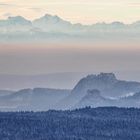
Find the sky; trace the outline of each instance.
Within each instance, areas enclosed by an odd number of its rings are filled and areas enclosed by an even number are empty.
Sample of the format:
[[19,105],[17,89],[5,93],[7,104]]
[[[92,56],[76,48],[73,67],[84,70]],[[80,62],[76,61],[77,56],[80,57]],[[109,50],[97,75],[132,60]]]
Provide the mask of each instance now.
[[53,15],[57,15],[63,18],[72,22],[73,23],[77,23],[90,24],[98,22],[104,22],[121,21],[126,23],[130,23],[135,21],[140,20],[140,1],[138,0],[69,0],[18,0],[0,0],[0,19],[4,19],[10,16],[15,16],[20,15],[25,17],[31,20],[42,16],[47,13]]
[[[0,88],[3,89],[18,89],[36,87],[63,88],[73,88],[80,79],[85,76],[89,74],[98,74],[101,72],[111,72],[115,73],[118,79],[137,81],[140,81],[140,67],[139,63],[140,57],[140,52],[139,45],[129,44],[114,44],[116,45],[110,44],[86,44],[82,43],[82,44],[78,43],[58,44],[51,43],[47,44],[39,44],[0,44],[0,78],[1,76],[0,83],[1,81]],[[44,75],[52,73],[52,77],[46,84],[43,78],[38,79],[43,79],[41,83],[39,82],[34,82],[28,77],[27,79],[26,75]],[[23,75],[22,80],[18,77],[14,76],[16,80],[9,75]]]
[[[89,44],[70,44],[72,43],[64,44],[5,44],[0,44],[0,74],[13,74],[24,75],[41,74],[63,72],[86,72],[91,71],[106,72],[120,71],[125,72],[130,71],[129,75],[133,76],[134,73],[140,74],[140,67],[139,63],[140,57],[140,52],[139,43],[133,42],[124,44],[117,41],[112,44],[106,44],[102,43],[99,45],[93,43],[88,47]],[[140,20],[140,0],[69,0],[71,1],[65,0],[0,0],[0,19],[5,19],[10,16],[15,16],[19,15],[31,20],[38,18],[42,16],[47,13],[53,15],[57,15],[66,20],[76,23],[90,24],[100,22],[104,22],[121,21],[127,23],[129,23]],[[138,78],[140,82],[140,77],[138,77]]]
[[[110,72],[119,71],[126,72],[130,71],[132,75],[137,71],[138,72],[140,71],[140,67],[139,63],[140,57],[140,49],[138,44],[118,44],[120,43],[112,44],[90,44],[85,43],[79,44],[81,43],[74,44],[70,43],[66,44],[62,43],[57,44],[53,43],[48,44],[11,44],[5,45],[7,44],[0,45],[0,74],[9,74],[28,75],[45,74],[49,73],[66,72],[92,72],[90,71],[97,72]],[[139,79],[140,81],[140,76]]]

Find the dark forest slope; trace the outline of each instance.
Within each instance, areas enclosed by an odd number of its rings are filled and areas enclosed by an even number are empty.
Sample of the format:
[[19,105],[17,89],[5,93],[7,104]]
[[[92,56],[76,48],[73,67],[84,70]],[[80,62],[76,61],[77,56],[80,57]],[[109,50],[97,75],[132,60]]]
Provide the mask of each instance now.
[[140,140],[140,109],[128,108],[130,109],[110,107],[112,108],[95,108],[95,109],[86,107],[88,108],[73,110],[75,111],[57,111],[39,112],[33,113],[35,112],[22,112],[18,113],[14,112],[4,113],[0,112],[0,139],[3,140]]

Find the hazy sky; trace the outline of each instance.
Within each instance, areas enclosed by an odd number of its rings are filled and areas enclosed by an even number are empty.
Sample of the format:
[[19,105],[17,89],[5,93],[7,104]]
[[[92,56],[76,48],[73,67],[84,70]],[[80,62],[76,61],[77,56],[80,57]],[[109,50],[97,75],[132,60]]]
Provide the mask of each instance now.
[[[39,45],[31,44],[17,44],[12,45],[10,44],[6,45],[0,44],[0,73],[17,74],[37,74],[59,72],[99,71],[129,71],[135,71],[140,72],[140,64],[139,66],[140,54],[139,43],[133,43],[131,45],[127,42],[124,46],[124,44],[117,41],[112,44],[106,44],[102,43],[101,46],[96,46],[96,44],[92,44],[89,48],[87,44],[82,46],[79,44],[75,44],[74,46],[70,44],[57,44],[53,45],[47,44],[37,44]],[[44,15],[46,13],[59,16],[74,23],[79,22],[86,24],[105,21],[106,22],[118,21],[122,21],[128,23],[135,21],[140,20],[140,0],[69,0],[71,1],[65,0],[0,0],[0,19],[6,18],[9,16],[14,16],[18,15],[26,17],[28,19],[34,19]]]
[[41,74],[45,73],[68,72],[83,72],[94,71],[103,72],[107,71],[111,72],[118,71],[126,71],[124,72],[131,71],[140,71],[140,67],[139,63],[140,57],[140,50],[138,45],[130,44],[132,45],[124,44],[102,44],[98,45],[92,44],[88,46],[88,44],[72,44],[69,43],[67,44],[24,44],[2,45],[1,43],[0,48],[0,73],[15,74]]
[[63,18],[73,22],[73,23],[78,22],[79,22],[87,24],[98,22],[107,21],[105,22],[118,21],[122,21],[128,23],[138,20],[140,20],[140,0],[69,0],[19,0],[0,0],[0,18],[7,18],[8,16],[12,16],[21,15],[29,19],[33,19],[42,16],[46,13],[50,13],[49,14],[61,16]]

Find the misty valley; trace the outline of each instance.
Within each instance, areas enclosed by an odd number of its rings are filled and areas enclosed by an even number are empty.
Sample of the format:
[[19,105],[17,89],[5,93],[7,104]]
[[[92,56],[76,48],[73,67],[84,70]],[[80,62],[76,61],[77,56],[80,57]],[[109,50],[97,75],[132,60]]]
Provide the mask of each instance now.
[[68,109],[72,110],[78,108],[83,108],[88,106],[93,107],[115,106],[118,107],[135,107],[139,108],[140,106],[140,83],[138,82],[119,80],[116,78],[115,74],[111,73],[101,73],[97,75],[88,75],[88,76],[81,79],[75,86],[72,90],[70,89],[61,89],[41,88],[27,89],[23,89],[16,91],[1,90],[0,93],[0,110],[3,111],[46,111],[51,109],[60,110],[66,110]]

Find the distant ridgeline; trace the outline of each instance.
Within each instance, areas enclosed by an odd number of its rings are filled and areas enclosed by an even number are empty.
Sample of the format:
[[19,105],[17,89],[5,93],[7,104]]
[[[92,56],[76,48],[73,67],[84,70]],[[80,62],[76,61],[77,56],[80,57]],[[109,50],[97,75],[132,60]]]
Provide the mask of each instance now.
[[129,108],[129,109],[110,107],[112,108],[97,108],[93,109],[87,106],[86,108],[69,111],[57,111],[39,112],[33,113],[35,112],[13,112],[15,113],[9,112],[0,112],[0,139],[3,140],[140,140],[140,109]]
[[83,25],[79,23],[77,24],[72,24],[71,22],[67,21],[64,20],[57,16],[54,16],[47,14],[46,15],[38,19],[33,20],[35,21],[30,21],[21,16],[11,17],[5,20],[0,20],[0,41],[33,41],[31,40],[37,41],[41,40],[42,41],[48,41],[52,39],[62,39],[86,39],[90,40],[91,39],[95,41],[95,40],[102,39],[102,40],[107,39],[111,40],[116,39],[114,40],[120,39],[118,40],[131,39],[139,39],[140,33],[140,22],[138,21],[134,23],[130,24],[126,24],[119,22],[114,22],[109,24],[105,23],[100,23],[89,25]]
[[86,77],[82,78],[72,90],[58,89],[41,88],[27,89],[23,89],[19,91],[13,92],[15,91],[7,91],[1,90],[0,93],[0,110],[3,111],[31,111],[29,110],[38,111],[45,111],[50,109],[63,110],[81,108],[88,106],[95,107],[113,106],[122,107],[136,107],[140,108],[140,83],[138,82],[119,80],[116,77],[113,73],[101,73],[97,75],[89,75]]

